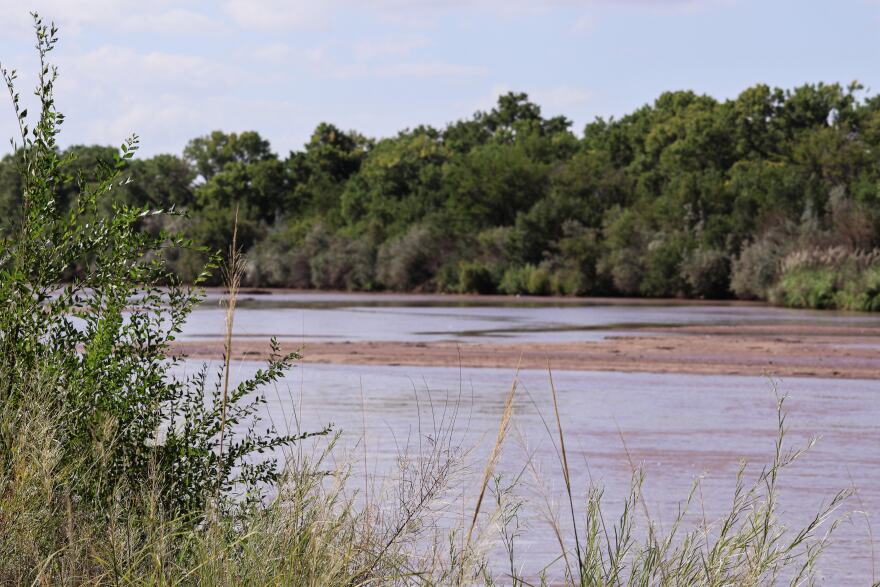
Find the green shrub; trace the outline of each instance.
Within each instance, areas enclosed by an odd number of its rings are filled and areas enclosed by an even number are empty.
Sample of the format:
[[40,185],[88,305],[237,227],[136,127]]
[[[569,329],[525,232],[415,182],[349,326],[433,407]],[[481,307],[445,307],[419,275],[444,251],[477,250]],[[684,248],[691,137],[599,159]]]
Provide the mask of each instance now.
[[377,274],[380,283],[390,290],[405,291],[420,288],[425,288],[434,277],[442,264],[441,246],[439,237],[431,227],[424,225],[414,225],[405,234],[382,245],[378,253]]
[[467,293],[488,294],[495,293],[497,288],[495,280],[491,270],[483,264],[472,262],[463,262],[459,265],[458,288],[459,293]]
[[553,291],[553,280],[551,272],[545,267],[528,264],[517,267],[511,267],[505,271],[498,287],[500,292],[510,295],[519,295],[523,294],[541,296],[550,295]]
[[528,277],[528,293],[531,295],[543,296],[550,295],[552,292],[550,272],[543,266],[540,266],[531,271]]
[[771,289],[778,279],[786,247],[771,235],[766,235],[751,243],[743,248],[738,258],[732,264],[731,282],[730,287],[739,299],[768,299]]
[[590,285],[582,272],[575,268],[562,267],[552,273],[550,286],[553,294],[557,295],[568,296],[584,295],[590,292]]
[[845,281],[844,287],[835,295],[835,306],[841,309],[856,311],[880,311],[880,268],[869,268],[858,275]]
[[787,306],[801,308],[828,309],[835,307],[836,285],[837,276],[832,268],[819,268],[813,269],[805,268],[790,271],[785,273],[776,287],[775,298]]
[[683,237],[679,235],[667,236],[659,235],[656,239],[650,243],[644,260],[645,268],[639,283],[639,292],[643,295],[651,297],[675,297],[683,294],[688,286],[682,276],[681,267],[686,249]]
[[880,267],[875,267],[865,271],[858,282],[860,286],[862,299],[860,307],[848,309],[857,309],[867,311],[880,311]]
[[372,289],[374,265],[372,252],[365,241],[346,237],[329,231],[319,224],[308,235],[303,246],[303,251],[309,260],[311,286],[320,289],[352,290],[356,289],[365,290]]
[[[124,180],[122,173],[139,146],[136,135],[126,140],[112,164],[97,163],[91,182],[81,185],[68,211],[57,204],[58,185],[67,175],[72,158],[59,156],[56,140],[64,117],[56,110],[53,92],[58,72],[46,59],[56,42],[56,29],[34,17],[41,71],[36,93],[41,107],[36,124],[28,126],[27,111],[20,106],[13,72],[2,69],[21,129],[20,172],[23,184],[23,205],[16,219],[15,237],[0,240],[0,382],[0,407],[11,413],[37,408],[32,404],[40,398],[48,403],[39,407],[46,415],[64,414],[52,423],[57,444],[52,451],[58,468],[67,472],[61,494],[98,513],[110,505],[120,487],[137,487],[149,478],[158,479],[158,506],[170,514],[203,518],[209,501],[220,506],[239,491],[257,500],[264,484],[278,478],[276,459],[254,460],[255,455],[293,443],[298,437],[257,432],[262,386],[278,379],[298,356],[278,354],[275,348],[267,367],[239,385],[208,384],[207,368],[184,380],[173,375],[180,360],[169,356],[170,345],[201,296],[169,270],[163,251],[169,248],[194,248],[184,238],[161,230],[145,231],[143,220],[166,212],[114,202],[111,215],[102,214],[103,203]],[[15,441],[15,429],[0,433],[0,477],[7,477],[14,460],[10,448]],[[37,396],[33,391],[36,380],[49,387]],[[204,269],[196,282],[206,279]]]
[[529,294],[529,285],[532,273],[537,270],[534,265],[525,265],[523,266],[513,267],[509,268],[505,271],[499,284],[499,291],[505,294],[512,295]]
[[286,228],[276,228],[268,233],[266,238],[258,242],[248,253],[248,270],[246,276],[247,283],[254,286],[267,287],[284,287],[302,289],[309,289],[312,285],[311,269],[308,255],[294,231]]

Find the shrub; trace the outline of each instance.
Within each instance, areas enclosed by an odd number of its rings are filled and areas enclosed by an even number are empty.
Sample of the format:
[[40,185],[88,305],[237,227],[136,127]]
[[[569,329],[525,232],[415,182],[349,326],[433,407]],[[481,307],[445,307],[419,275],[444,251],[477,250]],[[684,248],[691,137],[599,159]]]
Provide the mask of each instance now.
[[555,295],[571,296],[582,295],[589,293],[591,289],[591,285],[584,274],[577,268],[563,267],[555,270],[551,275],[551,282],[550,286],[552,291]]
[[551,294],[551,275],[545,266],[540,266],[530,272],[528,279],[528,292],[530,295],[545,296]]
[[778,279],[785,250],[785,246],[777,239],[770,235],[766,235],[744,247],[738,257],[732,264],[731,283],[731,288],[739,299],[768,299],[771,289]]
[[517,267],[510,267],[503,275],[498,288],[500,292],[511,295],[524,294],[541,296],[550,295],[553,291],[552,275],[547,267],[528,264]]
[[[184,238],[161,230],[146,232],[143,220],[165,212],[114,202],[111,216],[101,215],[102,203],[123,182],[122,173],[138,148],[137,136],[127,139],[112,164],[97,164],[94,183],[82,184],[68,212],[56,204],[58,182],[64,179],[72,159],[59,156],[56,141],[64,117],[56,110],[53,93],[58,72],[46,59],[56,42],[56,29],[35,18],[40,70],[37,94],[41,106],[37,122],[30,130],[15,87],[15,73],[2,69],[21,128],[21,173],[24,198],[14,237],[0,240],[0,382],[0,407],[12,415],[33,409],[55,417],[53,464],[65,473],[61,495],[99,514],[111,504],[120,488],[140,486],[148,478],[158,479],[157,504],[171,515],[191,515],[195,521],[204,517],[208,501],[221,505],[238,490],[257,500],[263,483],[277,479],[276,460],[251,461],[256,454],[294,442],[297,437],[256,432],[257,411],[264,401],[258,388],[277,379],[298,357],[275,352],[264,371],[230,389],[219,377],[216,386],[207,384],[207,368],[185,380],[173,376],[180,359],[168,357],[170,346],[193,307],[201,301],[198,291],[184,286],[169,269],[162,253],[166,248],[193,248]],[[8,478],[15,459],[10,449],[15,440],[15,427],[0,434],[0,477]],[[48,387],[35,395],[35,382]]]
[[523,266],[513,267],[509,268],[505,271],[499,284],[499,291],[509,295],[527,294],[529,291],[529,284],[531,275],[537,268],[532,265],[525,265]]
[[377,269],[378,280],[387,288],[398,291],[405,291],[420,288],[427,288],[441,266],[444,249],[440,235],[429,225],[414,225],[402,236],[384,243],[378,252]]
[[789,306],[815,308],[835,308],[862,311],[877,311],[880,306],[880,250],[866,251],[852,251],[842,246],[820,249],[806,249],[792,253],[785,258],[782,264],[782,276],[773,291],[773,300]]
[[681,275],[681,266],[685,252],[684,237],[677,235],[667,236],[660,234],[649,244],[644,260],[645,270],[639,283],[639,292],[643,295],[653,297],[673,297],[681,295],[685,291],[687,285]]
[[303,246],[304,254],[308,256],[312,288],[325,289],[350,290],[357,289],[371,289],[374,281],[374,264],[372,251],[365,241],[346,237],[332,232],[318,224],[308,235]]
[[786,272],[782,277],[773,295],[774,301],[778,301],[787,306],[801,308],[829,309],[835,307],[836,283],[836,275],[833,269],[827,268],[802,268]]
[[842,309],[860,311],[880,311],[880,267],[873,267],[863,271],[855,278],[847,281],[843,290],[838,292],[836,299],[836,305]]
[[473,262],[463,262],[459,265],[458,288],[458,292],[463,293],[490,294],[496,292],[496,283],[491,270],[486,266],[482,264]]
[[300,240],[292,229],[275,228],[268,233],[266,238],[258,242],[248,253],[248,268],[246,276],[246,282],[254,286],[271,287],[284,287],[306,289],[312,287],[311,270],[308,254],[300,244]]
[[696,249],[683,260],[681,269],[682,275],[690,287],[692,293],[702,298],[709,298],[714,299],[727,297],[729,293],[730,281],[730,259],[724,252],[712,249]]

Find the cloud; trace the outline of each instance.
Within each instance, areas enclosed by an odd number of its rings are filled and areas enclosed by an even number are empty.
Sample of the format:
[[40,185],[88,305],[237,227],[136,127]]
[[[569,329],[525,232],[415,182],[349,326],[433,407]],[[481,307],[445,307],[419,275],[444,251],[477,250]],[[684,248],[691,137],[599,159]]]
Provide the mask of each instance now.
[[[531,95],[531,99],[541,106],[543,110],[554,112],[569,112],[582,106],[593,96],[593,92],[587,89],[569,86],[561,86],[550,88],[540,88],[535,90]],[[547,115],[548,111],[543,113]]]
[[196,33],[217,29],[221,24],[203,12],[180,6],[185,3],[160,0],[149,3],[136,4],[114,0],[37,0],[26,7],[18,0],[0,0],[0,12],[5,16],[4,29],[17,36],[31,34],[32,22],[30,11],[37,11],[47,23],[53,21],[58,24],[64,34],[80,35],[85,28],[97,26],[108,27],[107,32]]
[[327,77],[343,80],[370,78],[434,78],[457,77],[474,77],[488,75],[489,69],[485,67],[464,65],[440,62],[408,62],[374,66],[362,63],[352,64],[340,64],[329,66],[322,64],[318,66],[321,74]]
[[454,63],[437,60],[427,61],[398,61],[383,59],[408,53],[427,44],[427,39],[419,37],[371,43],[362,42],[349,46],[326,44],[308,49],[296,51],[285,45],[268,45],[261,48],[259,53],[269,58],[278,58],[290,59],[307,68],[309,72],[319,77],[342,80],[373,78],[426,78],[471,77],[487,75],[490,71],[486,66]]
[[323,27],[331,18],[335,2],[331,0],[324,1],[316,0],[227,0],[223,6],[224,12],[231,18],[233,22],[245,28],[261,30],[286,30],[292,28]]
[[155,51],[140,52],[128,47],[105,45],[94,50],[76,55],[60,57],[59,64],[66,77],[61,78],[76,85],[76,90],[88,92],[90,88],[116,93],[120,91],[130,92],[134,89],[154,89],[162,91],[170,87],[177,89],[213,89],[230,84],[228,70],[217,63],[200,56]]
[[428,46],[429,42],[428,38],[423,36],[415,36],[396,39],[390,38],[364,40],[354,43],[353,50],[355,58],[360,61],[367,61],[382,57],[405,55],[415,50]]
[[490,72],[487,67],[462,65],[438,62],[426,62],[424,63],[402,63],[389,65],[376,68],[371,72],[375,75],[381,77],[468,77],[485,75]]

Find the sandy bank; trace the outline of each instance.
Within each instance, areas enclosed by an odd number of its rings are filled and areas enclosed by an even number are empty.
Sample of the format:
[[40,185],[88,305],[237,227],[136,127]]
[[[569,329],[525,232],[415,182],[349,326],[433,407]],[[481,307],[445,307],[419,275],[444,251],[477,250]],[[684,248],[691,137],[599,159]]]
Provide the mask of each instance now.
[[[699,326],[645,330],[645,335],[614,337],[598,342],[539,344],[504,344],[433,342],[429,343],[385,342],[328,342],[282,343],[282,351],[302,351],[305,363],[323,363],[373,365],[448,366],[515,368],[521,358],[523,368],[546,368],[549,363],[556,370],[606,370],[611,371],[740,375],[759,375],[870,379],[880,377],[880,327],[858,327],[784,325],[752,325],[734,326]],[[223,343],[215,338],[203,341],[176,342],[172,351],[196,359],[221,359]],[[234,357],[241,359],[263,359],[268,351],[268,341],[249,339],[234,342]]]

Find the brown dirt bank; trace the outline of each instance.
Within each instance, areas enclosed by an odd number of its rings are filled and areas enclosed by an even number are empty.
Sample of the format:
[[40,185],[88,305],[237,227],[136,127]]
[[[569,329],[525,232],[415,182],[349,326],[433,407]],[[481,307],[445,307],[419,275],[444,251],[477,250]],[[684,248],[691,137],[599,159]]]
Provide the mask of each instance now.
[[[373,365],[448,366],[514,368],[522,357],[522,368],[546,368],[548,362],[557,370],[602,370],[636,372],[792,376],[871,379],[880,377],[880,328],[822,328],[794,325],[769,327],[750,326],[722,327],[686,327],[653,331],[651,336],[612,337],[598,342],[527,344],[367,342],[329,342],[281,343],[284,351],[302,350],[305,363],[327,363]],[[172,349],[174,353],[198,359],[221,359],[222,342],[213,340],[177,342]],[[250,339],[235,341],[234,356],[240,359],[260,359],[266,356],[268,341]]]

